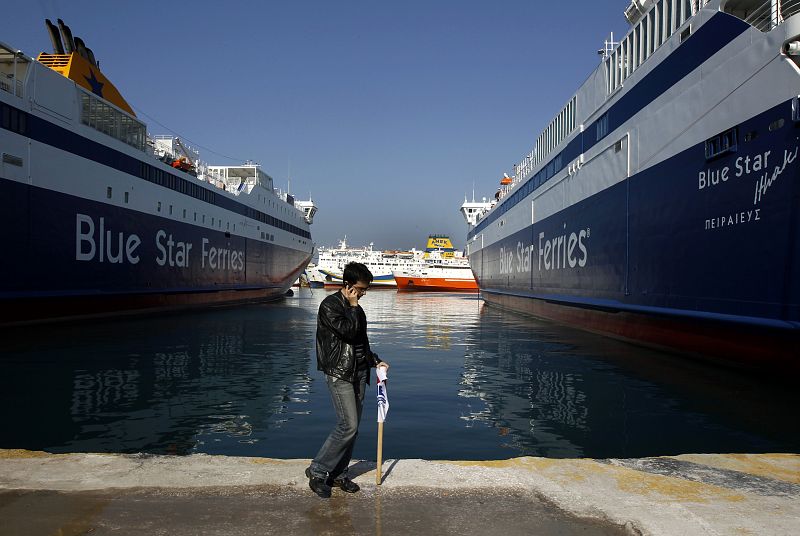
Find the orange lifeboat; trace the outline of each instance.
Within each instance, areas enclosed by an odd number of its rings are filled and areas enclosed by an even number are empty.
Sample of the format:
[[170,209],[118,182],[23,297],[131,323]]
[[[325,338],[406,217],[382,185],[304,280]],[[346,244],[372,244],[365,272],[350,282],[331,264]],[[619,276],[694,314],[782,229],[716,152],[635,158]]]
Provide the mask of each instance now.
[[506,186],[504,185],[509,185],[512,183],[512,179],[510,177],[506,176],[505,176],[500,180],[500,184]]
[[193,167],[190,161],[185,157],[181,157],[175,160],[171,163],[171,167],[187,172],[191,171]]

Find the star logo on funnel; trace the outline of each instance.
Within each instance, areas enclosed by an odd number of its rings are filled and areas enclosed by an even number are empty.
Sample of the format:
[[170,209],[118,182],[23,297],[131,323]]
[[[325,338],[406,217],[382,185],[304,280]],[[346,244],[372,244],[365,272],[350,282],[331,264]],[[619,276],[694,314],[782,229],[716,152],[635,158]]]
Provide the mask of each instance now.
[[91,77],[83,76],[87,81],[91,87],[91,92],[103,98],[102,90],[104,85],[105,84],[97,79],[95,74],[91,68],[90,71]]

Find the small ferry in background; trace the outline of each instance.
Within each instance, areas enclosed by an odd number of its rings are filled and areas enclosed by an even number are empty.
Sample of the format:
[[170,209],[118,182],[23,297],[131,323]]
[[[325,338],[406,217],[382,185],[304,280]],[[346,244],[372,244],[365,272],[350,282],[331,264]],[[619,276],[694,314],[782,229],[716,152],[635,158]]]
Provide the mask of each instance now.
[[373,249],[373,243],[361,248],[348,247],[346,236],[335,248],[318,248],[318,261],[313,269],[308,269],[308,276],[309,282],[315,281],[314,286],[318,286],[320,281],[327,287],[341,286],[344,267],[348,262],[358,262],[366,265],[373,275],[372,287],[379,287],[396,288],[396,283],[393,276],[393,271],[413,266],[425,252],[414,249],[410,251],[387,250],[383,251]]
[[342,275],[345,265],[350,262],[359,262],[365,264],[372,273],[374,278],[371,286],[378,287],[397,288],[398,284],[395,278],[396,273],[407,274],[429,266],[434,258],[448,262],[454,262],[454,257],[461,254],[455,251],[448,236],[432,234],[428,236],[425,250],[413,248],[409,251],[393,250],[374,250],[372,243],[362,248],[354,248],[348,247],[346,239],[342,240],[336,248],[319,248],[319,260],[314,269],[307,270],[309,282],[315,281],[314,286],[321,280],[325,286],[340,286],[342,282]]
[[598,66],[549,123],[510,176],[505,176],[493,200],[465,201],[461,209],[469,225],[466,251],[485,302],[639,343],[771,370],[799,367],[800,332],[800,1],[754,0],[632,0],[625,12],[631,27],[621,39],[607,41]]
[[407,291],[466,292],[479,291],[478,286],[467,260],[463,265],[452,263],[431,263],[426,266],[414,270],[393,272],[399,290]]
[[252,162],[234,166],[211,166],[200,161],[198,153],[177,137],[148,135],[146,126],[102,72],[93,52],[60,19],[57,26],[47,21],[54,52],[33,58],[0,42],[0,219],[6,262],[0,263],[0,325],[7,325],[199,306],[280,299],[311,259],[313,246],[310,230],[316,206],[275,189],[273,179]]
[[412,267],[393,272],[398,290],[421,291],[442,291],[461,292],[478,291],[478,286],[467,258],[461,252],[454,249],[448,236],[430,235],[426,250],[421,260]]

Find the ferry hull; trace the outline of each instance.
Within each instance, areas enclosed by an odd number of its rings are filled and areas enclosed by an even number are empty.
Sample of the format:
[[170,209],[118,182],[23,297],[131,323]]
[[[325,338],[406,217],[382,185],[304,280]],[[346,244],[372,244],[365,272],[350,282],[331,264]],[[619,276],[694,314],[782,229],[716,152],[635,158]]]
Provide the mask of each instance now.
[[0,326],[177,309],[211,305],[224,305],[281,298],[309,261],[312,253],[247,238],[218,230],[151,215],[0,178],[0,228],[12,254],[8,262],[0,263]]
[[470,252],[470,262],[486,302],[618,338],[690,354],[703,355],[743,364],[798,369],[800,338],[800,158],[800,121],[793,120],[790,100],[738,125],[739,131],[760,133],[742,144],[737,151],[708,163],[701,143],[549,216]]
[[238,166],[210,166],[200,161],[198,153],[173,136],[148,136],[146,124],[137,119],[111,83],[100,74],[99,66],[74,53],[63,54],[59,32],[48,22],[56,54],[41,54],[37,61],[0,42],[0,56],[6,59],[0,69],[0,224],[0,326],[276,299],[282,297],[310,260],[313,249],[309,227],[316,209],[312,201],[298,201],[274,189],[274,180],[251,161]]
[[469,280],[461,279],[444,278],[422,277],[407,277],[395,275],[398,290],[407,291],[430,291],[445,292],[449,291],[456,292],[475,292],[479,290],[477,283],[474,279]]

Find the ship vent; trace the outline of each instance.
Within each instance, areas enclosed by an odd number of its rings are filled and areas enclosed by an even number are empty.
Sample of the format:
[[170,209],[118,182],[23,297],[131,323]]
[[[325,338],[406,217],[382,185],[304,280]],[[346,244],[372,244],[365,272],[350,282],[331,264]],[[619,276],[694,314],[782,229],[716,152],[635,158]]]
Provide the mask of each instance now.
[[23,158],[10,154],[6,153],[2,153],[2,162],[8,164],[20,167],[24,166],[23,165]]

